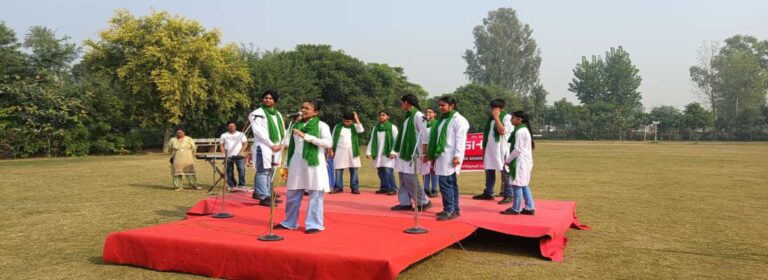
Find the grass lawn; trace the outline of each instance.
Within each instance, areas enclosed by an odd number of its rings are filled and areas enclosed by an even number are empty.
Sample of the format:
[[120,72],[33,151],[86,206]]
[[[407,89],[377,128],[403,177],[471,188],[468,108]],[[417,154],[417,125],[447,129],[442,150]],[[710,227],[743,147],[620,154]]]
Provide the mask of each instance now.
[[[539,141],[536,149],[532,190],[536,199],[577,201],[577,212],[582,222],[593,227],[591,231],[570,230],[564,263],[555,263],[539,258],[537,241],[481,232],[453,246],[413,266],[401,274],[401,279],[476,279],[649,278],[713,278],[768,279],[768,169],[768,143],[671,143],[559,142]],[[182,219],[187,208],[205,197],[205,190],[172,192],[166,154],[146,154],[137,156],[66,158],[0,161],[0,278],[37,279],[193,279],[201,276],[162,272],[128,266],[103,264],[101,254],[104,238],[111,232],[159,224]],[[481,171],[459,176],[460,191],[465,194],[480,193],[485,178]],[[378,178],[366,159],[360,178],[362,187],[378,189]],[[199,183],[210,184],[211,168],[206,162],[197,161]],[[253,171],[249,170],[247,181],[252,184]]]

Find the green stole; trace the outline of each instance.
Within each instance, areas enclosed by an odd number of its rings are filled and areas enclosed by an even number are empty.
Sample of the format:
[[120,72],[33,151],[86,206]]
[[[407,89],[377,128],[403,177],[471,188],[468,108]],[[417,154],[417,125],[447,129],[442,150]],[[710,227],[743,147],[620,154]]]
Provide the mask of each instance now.
[[[285,128],[284,130],[283,121],[279,116],[274,108],[269,108],[265,106],[260,106],[265,113],[268,125],[268,132],[270,140],[273,144],[278,143],[284,138]],[[274,116],[278,117],[278,122],[276,125],[272,117]]]
[[340,135],[341,129],[350,129],[351,131],[353,157],[359,157],[359,152],[360,146],[359,141],[358,134],[356,130],[352,130],[352,126],[354,126],[354,124],[348,127],[343,125],[340,123],[335,126],[334,130],[333,139],[333,150],[335,154],[337,145]]
[[[495,142],[499,142],[500,140],[500,136],[497,129],[495,127],[495,121],[493,125],[491,125],[491,122],[494,121],[493,117],[489,117],[489,119],[486,123],[485,129],[484,130],[484,134],[482,147],[484,150],[487,145],[488,140],[489,130],[493,129],[494,138]],[[509,115],[505,112],[501,112],[503,113],[499,116],[499,118],[503,125],[503,121],[506,115]]]
[[[526,128],[528,127],[524,124],[519,124],[521,125],[516,126],[511,136],[508,141],[510,143],[510,152],[514,150],[516,141],[515,142],[516,136],[516,134],[520,128]],[[516,173],[517,157],[510,162],[509,167],[509,174],[511,179],[514,180],[516,177]]]
[[[428,147],[428,151],[427,155],[430,160],[436,160],[444,151],[446,143],[447,133],[448,126],[456,112],[457,111],[453,110],[448,113],[441,115],[436,126],[431,129]],[[440,126],[442,126],[442,130],[440,130]]]
[[[319,136],[319,118],[316,116],[308,120],[302,119],[294,125],[294,129],[297,129],[306,134],[311,135],[316,137]],[[319,166],[318,147],[315,145],[306,141],[304,141],[302,154],[302,158],[307,161],[309,166]],[[294,153],[295,147],[295,142],[292,138],[289,145],[288,154],[288,161],[290,162]]]
[[416,114],[419,111],[415,108],[413,108],[407,113],[405,123],[407,126],[404,132],[399,135],[397,140],[395,144],[394,151],[399,152],[399,158],[406,161],[411,161],[412,159],[413,153],[416,147],[416,136],[414,119]]
[[392,131],[392,123],[388,121],[385,122],[377,124],[374,128],[371,143],[371,153],[374,160],[378,157],[379,153],[378,132],[383,131],[385,132],[385,141],[382,153],[385,157],[389,155],[392,151],[393,138]]

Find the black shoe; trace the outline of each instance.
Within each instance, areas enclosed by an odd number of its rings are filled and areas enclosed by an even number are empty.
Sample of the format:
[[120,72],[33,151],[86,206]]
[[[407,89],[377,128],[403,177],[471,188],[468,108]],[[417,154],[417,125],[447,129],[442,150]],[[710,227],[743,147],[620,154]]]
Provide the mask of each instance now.
[[279,198],[282,196],[279,194],[275,193],[275,198]]
[[278,230],[290,230],[290,228],[288,228],[281,224],[277,224],[273,226],[273,229]]
[[417,208],[418,211],[423,211],[432,207],[433,206],[430,200],[425,204],[419,205]]
[[272,206],[272,200],[271,200],[268,198],[264,198],[259,201],[259,205],[263,206],[267,206],[268,207]]
[[503,192],[501,192],[497,194],[496,193],[495,197],[504,197],[504,196]]
[[529,210],[524,209],[519,213],[526,215],[535,215],[535,209]]
[[413,210],[413,207],[410,205],[397,205],[390,208],[390,209],[394,211],[409,211]]
[[310,193],[305,191],[304,194],[304,196],[308,196],[309,194]]
[[485,193],[482,194],[473,196],[472,199],[479,200],[493,200],[494,198],[493,196]]
[[452,212],[447,212],[442,215],[439,215],[437,218],[438,221],[442,221],[454,219],[458,217],[458,216],[456,213]]
[[313,234],[321,232],[321,230],[317,229],[308,229],[304,232],[307,234]]
[[428,192],[427,195],[428,197],[433,198],[437,197],[438,196],[437,192]]
[[360,194],[360,191],[358,189],[354,189],[350,192],[353,194]]
[[388,190],[387,195],[396,195],[397,193],[397,191],[389,191]]
[[378,190],[374,193],[379,194],[385,194],[389,192],[386,190],[380,190],[382,189]]
[[521,213],[516,211],[515,212],[512,208],[508,208],[508,209],[501,211],[500,210],[500,214],[507,215],[518,215]]
[[497,203],[501,205],[505,204],[509,204],[513,202],[513,198],[508,196],[509,197],[505,197],[500,201]]
[[333,190],[328,193],[332,194],[341,193],[343,192],[343,189],[339,188],[334,188]]

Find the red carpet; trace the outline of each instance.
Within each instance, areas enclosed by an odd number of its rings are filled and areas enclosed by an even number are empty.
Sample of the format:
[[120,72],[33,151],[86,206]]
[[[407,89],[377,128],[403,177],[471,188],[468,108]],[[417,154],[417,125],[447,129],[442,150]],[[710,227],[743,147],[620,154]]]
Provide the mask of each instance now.
[[[580,224],[575,214],[575,202],[536,200],[536,216],[505,216],[497,213],[506,208],[493,201],[478,201],[462,196],[460,204],[461,216],[453,221],[436,222],[434,213],[442,211],[439,197],[431,200],[436,205],[423,214],[419,223],[430,232],[422,235],[411,235],[401,232],[413,225],[413,212],[396,212],[388,209],[398,200],[394,196],[378,195],[365,191],[359,196],[348,193],[325,195],[325,231],[310,236],[300,231],[279,230],[274,232],[286,238],[277,242],[263,242],[255,239],[267,231],[269,208],[258,206],[248,194],[227,195],[225,210],[236,217],[227,219],[216,219],[206,215],[219,210],[219,201],[212,197],[201,201],[188,211],[188,219],[172,223],[109,234],[105,242],[103,257],[106,262],[134,265],[164,271],[177,271],[216,277],[238,279],[393,279],[408,266],[433,254],[468,236],[479,227],[512,235],[539,238],[542,256],[558,261],[562,260],[566,242],[565,231],[571,226],[585,230],[589,227]],[[283,203],[276,209],[275,222],[281,221],[284,216]],[[300,225],[304,216],[302,211],[300,217]]]

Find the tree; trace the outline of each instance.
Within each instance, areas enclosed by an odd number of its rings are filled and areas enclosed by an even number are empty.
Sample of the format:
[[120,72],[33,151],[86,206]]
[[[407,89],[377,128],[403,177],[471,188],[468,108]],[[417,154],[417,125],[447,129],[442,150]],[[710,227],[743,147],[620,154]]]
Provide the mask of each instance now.
[[683,127],[687,129],[689,134],[688,138],[694,138],[689,135],[694,133],[698,130],[702,130],[702,133],[708,128],[713,126],[714,122],[714,115],[699,104],[699,103],[694,102],[687,105],[686,106],[683,113]]
[[[611,124],[603,127],[608,127],[621,139],[624,131],[632,127],[632,118],[642,110],[641,95],[638,89],[642,81],[637,68],[632,63],[628,53],[621,46],[617,48],[611,48],[605,55],[605,59],[594,55],[590,61],[583,57],[581,62],[577,64],[573,71],[575,77],[569,84],[569,91],[574,92],[581,102],[589,107],[591,112],[600,112],[600,119],[607,121],[611,120]],[[613,110],[616,112],[610,114],[607,110]]]
[[[696,89],[698,95],[709,107],[712,113],[714,119],[717,119],[717,107],[721,98],[714,88],[717,77],[717,73],[713,66],[715,57],[716,57],[720,47],[718,42],[704,42],[700,48],[698,54],[698,64],[689,68],[689,72]],[[716,133],[712,133],[712,138],[716,137]],[[715,127],[715,132],[717,132],[717,127]]]
[[672,106],[661,106],[653,108],[650,112],[649,117],[651,121],[656,121],[660,122],[657,128],[661,135],[666,135],[667,139],[677,139],[679,136],[679,130],[683,125],[684,120],[683,115],[680,110]]
[[214,118],[211,123],[221,124],[231,115],[230,111],[240,104],[251,104],[246,93],[251,80],[243,57],[237,46],[231,44],[220,47],[221,35],[218,30],[208,31],[197,22],[163,12],[153,12],[146,17],[136,18],[125,10],[118,10],[110,21],[110,28],[100,32],[100,41],[86,40],[85,44],[89,49],[84,58],[89,70],[100,73],[125,90],[119,98],[132,101],[126,104],[126,115],[142,127],[164,127],[164,144],[168,137],[171,125],[183,124],[188,119]]
[[483,24],[475,27],[473,33],[475,41],[473,50],[466,50],[463,57],[467,63],[466,74],[471,82],[481,84],[498,86],[508,91],[524,96],[528,96],[539,81],[539,70],[541,62],[540,51],[536,42],[532,37],[532,30],[529,25],[520,22],[514,9],[508,8],[502,8],[489,12],[487,17],[483,19]]

